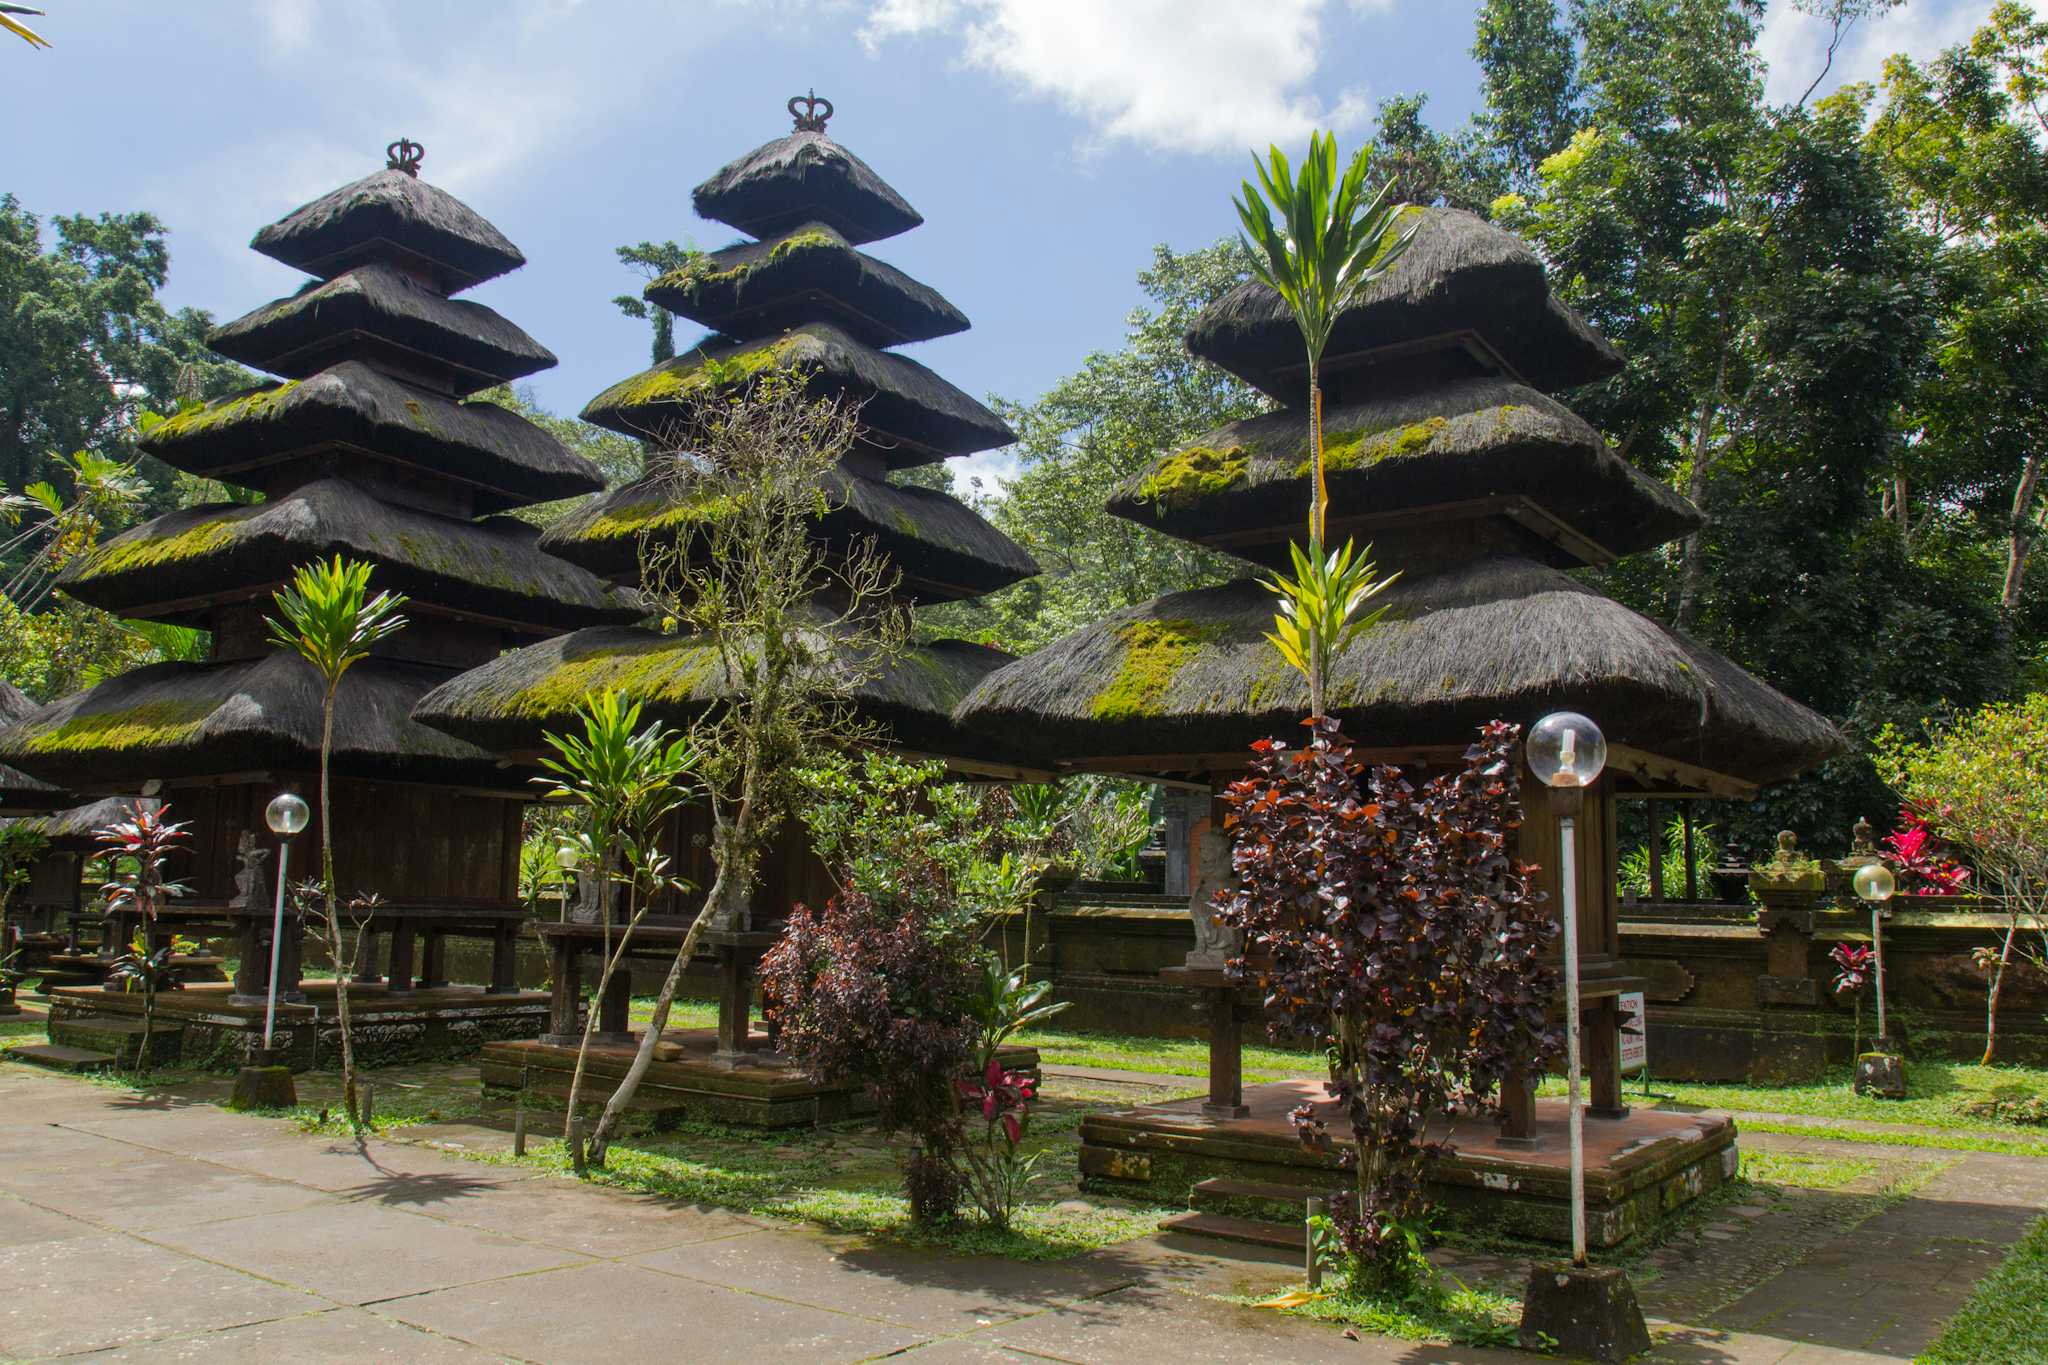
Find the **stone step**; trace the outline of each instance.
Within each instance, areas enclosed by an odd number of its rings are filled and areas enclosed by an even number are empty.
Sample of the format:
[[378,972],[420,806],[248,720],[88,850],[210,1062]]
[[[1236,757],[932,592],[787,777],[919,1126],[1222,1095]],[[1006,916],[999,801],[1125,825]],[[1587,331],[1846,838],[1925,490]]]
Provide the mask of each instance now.
[[1193,1211],[1298,1226],[1305,1216],[1305,1201],[1328,1193],[1325,1189],[1271,1182],[1212,1178],[1197,1183],[1191,1191],[1190,1206]]
[[1171,1216],[1159,1222],[1160,1231],[1190,1234],[1238,1244],[1301,1252],[1306,1250],[1306,1229],[1299,1221],[1292,1225],[1204,1212],[1191,1212]]
[[[79,1049],[109,1053],[126,1066],[135,1066],[141,1045],[144,1026],[142,1020],[119,1016],[86,1015],[51,1019],[48,1027],[51,1043]],[[160,1019],[150,1031],[150,1066],[175,1062],[181,1054],[183,1028]]]
[[9,1057],[54,1070],[74,1073],[107,1069],[117,1061],[113,1055],[93,1050],[57,1044],[39,1044],[24,1044],[5,1053]]

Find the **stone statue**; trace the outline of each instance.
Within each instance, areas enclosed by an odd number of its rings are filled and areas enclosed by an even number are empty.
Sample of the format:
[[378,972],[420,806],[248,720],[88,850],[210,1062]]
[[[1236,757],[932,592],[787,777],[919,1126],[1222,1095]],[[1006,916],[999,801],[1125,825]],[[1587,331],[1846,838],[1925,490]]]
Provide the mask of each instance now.
[[1212,904],[1215,893],[1229,888],[1233,878],[1230,843],[1213,823],[1199,838],[1194,883],[1190,898],[1190,912],[1196,930],[1196,946],[1186,957],[1184,965],[1189,968],[1219,969],[1238,951],[1239,941],[1235,931],[1217,922]]
[[266,870],[270,849],[261,846],[253,831],[245,829],[239,835],[237,845],[238,870],[234,878],[235,893],[230,902],[232,908],[254,910],[270,909],[272,902]]
[[1874,830],[1867,818],[1859,818],[1852,830],[1852,854],[1875,857]]

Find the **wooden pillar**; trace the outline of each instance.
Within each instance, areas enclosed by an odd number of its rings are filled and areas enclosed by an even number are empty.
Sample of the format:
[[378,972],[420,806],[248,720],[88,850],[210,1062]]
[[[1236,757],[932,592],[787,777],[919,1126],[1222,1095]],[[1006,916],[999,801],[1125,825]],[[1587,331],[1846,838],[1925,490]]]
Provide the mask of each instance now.
[[1652,799],[1645,802],[1646,817],[1648,824],[1648,848],[1649,898],[1653,903],[1665,900],[1665,890],[1663,882],[1663,847],[1662,806],[1659,801]]
[[1234,986],[1225,985],[1206,989],[1210,1030],[1209,1093],[1202,1110],[1207,1116],[1233,1118],[1248,1116],[1249,1108],[1243,1103],[1241,1023]]
[[1681,803],[1682,847],[1684,866],[1685,899],[1689,903],[1695,903],[1699,900],[1697,876],[1695,861],[1695,817],[1696,803],[1689,800]]
[[504,923],[496,927],[492,942],[492,963],[490,971],[489,991],[494,994],[514,993],[517,989],[517,954],[518,928],[516,924]]
[[[371,923],[365,923],[358,933],[353,948],[360,967],[354,979],[357,984],[371,985],[382,984],[385,978],[377,969],[377,932]],[[335,963],[337,973],[341,968],[341,964]]]
[[407,993],[414,989],[415,979],[416,926],[411,918],[402,916],[393,923],[390,931],[389,962],[387,991],[391,993]]
[[608,1044],[627,1044],[633,1041],[630,1029],[630,1013],[632,978],[628,964],[622,961],[615,970],[597,1005],[600,1012],[596,1040]]
[[239,919],[236,936],[239,958],[232,988],[232,998],[245,1003],[266,997],[269,971],[268,917],[249,912]]
[[552,941],[552,980],[548,1042],[560,1045],[573,1046],[580,1042],[581,972],[581,949],[574,942],[565,938],[559,938]]
[[1516,1146],[1535,1146],[1539,1141],[1535,1134],[1535,1105],[1536,1076],[1515,1077],[1503,1082],[1501,1097],[1501,1114],[1498,1126],[1499,1138],[1504,1144]]
[[305,934],[305,921],[299,913],[288,911],[283,920],[283,937],[279,949],[277,973],[277,995],[280,1002],[305,1003],[306,997],[303,987],[303,965]]
[[1629,1111],[1621,1096],[1619,1032],[1621,1019],[1618,997],[1609,995],[1586,1002],[1582,1024],[1582,1059],[1590,1089],[1587,1115],[1592,1118],[1614,1120],[1626,1117]]
[[745,1059],[751,1012],[751,973],[743,951],[734,945],[719,948],[720,996],[715,1059],[731,1065]]
[[419,985],[424,989],[442,989],[449,985],[446,972],[446,937],[444,932],[436,928],[430,928],[425,935]]

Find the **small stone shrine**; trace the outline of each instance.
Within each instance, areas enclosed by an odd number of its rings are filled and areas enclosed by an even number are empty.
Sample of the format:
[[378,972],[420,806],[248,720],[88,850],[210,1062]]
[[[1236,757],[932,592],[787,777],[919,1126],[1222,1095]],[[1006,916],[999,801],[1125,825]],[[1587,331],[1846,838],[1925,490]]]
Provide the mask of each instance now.
[[[540,428],[477,393],[553,366],[554,356],[492,308],[452,296],[525,264],[519,250],[473,210],[417,176],[423,149],[401,140],[383,170],[313,201],[256,234],[253,249],[316,277],[301,290],[216,329],[216,352],[284,378],[171,416],[144,433],[141,448],[176,468],[242,490],[234,499],[172,512],[112,538],[70,564],[58,584],[70,597],[125,616],[199,627],[211,635],[207,660],[147,665],[35,710],[0,736],[0,757],[35,776],[86,794],[160,794],[193,837],[170,871],[192,889],[161,918],[161,931],[233,938],[241,964],[233,985],[175,993],[157,1007],[183,1020],[186,1046],[232,1062],[262,1030],[273,904],[251,854],[276,849],[262,812],[286,788],[316,802],[323,687],[312,666],[269,641],[272,595],[304,563],[339,555],[372,563],[371,589],[405,593],[407,625],[343,677],[333,730],[335,860],[341,896],[376,895],[355,994],[362,1057],[456,1051],[488,1038],[532,1036],[545,1024],[545,997],[516,990],[513,961],[522,916],[516,873],[527,784],[483,750],[410,720],[420,695],[504,651],[582,624],[633,619],[637,610],[592,573],[543,552],[532,524],[497,513],[601,489],[599,471]],[[300,1067],[334,1019],[331,984],[298,981],[294,970],[279,991],[308,1000],[280,1011],[281,1044]],[[490,944],[489,982],[479,989],[449,985],[444,945],[460,935]],[[135,1012],[139,1003],[99,992],[58,991],[52,1015]],[[291,849],[291,872],[303,877],[319,868],[319,812]],[[288,969],[298,960],[296,918],[282,955]]]
[[[1620,1095],[1617,995],[1634,986],[1620,959],[1613,880],[1615,802],[1655,794],[1738,794],[1816,764],[1840,744],[1828,723],[1714,653],[1611,600],[1570,572],[1655,547],[1700,524],[1688,501],[1622,460],[1594,429],[1550,395],[1615,373],[1621,359],[1549,290],[1541,263],[1521,241],[1468,213],[1418,208],[1415,240],[1393,270],[1339,317],[1323,361],[1331,544],[1354,536],[1393,584],[1384,623],[1331,662],[1330,709],[1366,756],[1422,774],[1457,760],[1481,724],[1497,717],[1525,725],[1565,707],[1594,717],[1611,742],[1607,774],[1584,794],[1577,895],[1591,1104],[1589,1198],[1593,1242],[1611,1245],[1733,1171],[1733,1127],[1725,1120],[1628,1111]],[[1288,565],[1288,543],[1305,538],[1309,483],[1305,356],[1294,319],[1276,294],[1254,281],[1229,292],[1193,324],[1187,347],[1279,400],[1280,411],[1227,425],[1163,456],[1111,500],[1112,513],[1247,561],[1247,576],[1221,587],[1177,593],[1113,614],[990,676],[955,714],[989,733],[1029,737],[1032,757],[1050,766],[1129,773],[1216,791],[1244,770],[1249,744],[1267,735],[1298,742],[1308,687],[1266,642],[1275,600],[1251,570]],[[1094,1116],[1083,1125],[1083,1173],[1100,1187],[1196,1204],[1188,1225],[1222,1231],[1244,1181],[1299,1235],[1301,1199],[1330,1183],[1327,1161],[1302,1149],[1286,1118],[1298,1103],[1323,1101],[1321,1083],[1240,1084],[1240,1033],[1258,1003],[1222,970],[1237,944],[1209,918],[1208,899],[1230,873],[1220,809],[1201,799],[1188,823],[1198,948],[1166,976],[1204,999],[1211,1018],[1211,1093],[1206,1100]],[[1568,1231],[1563,1101],[1533,1101],[1533,1078],[1512,1090],[1500,1134],[1458,1131],[1456,1155],[1438,1167],[1439,1196],[1501,1231],[1556,1239]],[[1558,830],[1549,790],[1524,774],[1521,855],[1536,864],[1555,907]]]
[[[645,442],[653,455],[671,449],[691,401],[742,392],[761,373],[795,372],[813,395],[858,401],[861,431],[856,445],[824,480],[817,534],[829,552],[866,538],[891,559],[908,603],[975,598],[1037,573],[1032,558],[968,507],[944,493],[890,481],[890,473],[1005,445],[1016,437],[993,412],[916,361],[885,348],[964,331],[969,321],[938,293],[857,248],[920,225],[920,215],[854,154],[825,133],[831,103],[805,95],[788,102],[796,129],[731,163],[693,192],[697,213],[757,238],[698,257],[647,286],[648,300],[711,330],[698,345],[597,395],[583,418]],[[731,686],[707,641],[640,628],[594,627],[519,650],[466,673],[422,699],[415,718],[510,760],[529,760],[543,750],[542,732],[574,729],[574,706],[608,687],[642,706],[644,718],[682,727],[729,695]],[[751,1029],[752,971],[794,903],[821,904],[835,889],[794,819],[764,858],[746,922],[712,925],[702,939],[720,974],[718,1031],[681,1032],[665,1044],[639,1095],[643,1106],[764,1124],[805,1123],[844,1112],[853,1095],[822,1089],[779,1059],[766,1032]],[[863,689],[855,704],[907,754],[942,757],[959,774],[1020,776],[1010,744],[956,727],[950,713],[969,690],[1011,656],[964,640],[916,642]],[[648,477],[585,503],[547,530],[542,548],[624,584],[638,581],[643,536],[689,551],[691,526],[717,514],[716,500],[651,470]],[[554,1020],[542,1042],[487,1048],[483,1080],[492,1091],[530,1086],[565,1094],[580,1035],[582,976],[606,938],[596,897],[582,897],[582,909],[540,929],[553,954]],[[609,1093],[630,1057],[629,973],[620,971],[606,1000],[586,1084],[594,1099]],[[712,882],[708,813],[699,801],[675,816],[664,840],[675,871],[701,889]],[[668,961],[701,903],[701,893],[660,899],[635,933],[633,953]]]

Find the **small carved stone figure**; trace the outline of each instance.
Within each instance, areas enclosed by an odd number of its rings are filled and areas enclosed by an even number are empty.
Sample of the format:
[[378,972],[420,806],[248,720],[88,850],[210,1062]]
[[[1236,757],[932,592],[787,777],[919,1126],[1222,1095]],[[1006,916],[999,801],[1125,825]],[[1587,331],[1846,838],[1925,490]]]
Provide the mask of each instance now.
[[260,846],[254,831],[244,829],[239,835],[237,845],[238,870],[234,879],[235,893],[230,902],[231,907],[242,909],[262,909],[272,904],[266,869],[271,850]]
[[1852,855],[1875,855],[1874,830],[1867,818],[1859,818],[1852,829]]
[[1196,930],[1196,946],[1186,957],[1184,965],[1191,968],[1220,969],[1238,950],[1238,933],[1216,921],[1212,903],[1216,893],[1228,887],[1232,875],[1230,842],[1212,825],[1199,839],[1195,884],[1190,899],[1190,912]]

